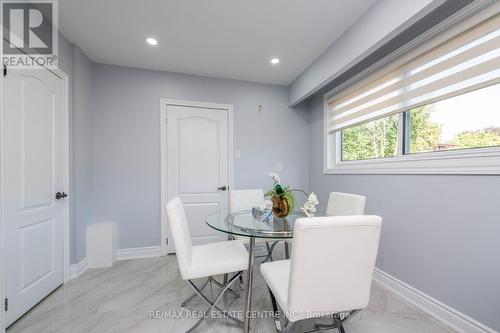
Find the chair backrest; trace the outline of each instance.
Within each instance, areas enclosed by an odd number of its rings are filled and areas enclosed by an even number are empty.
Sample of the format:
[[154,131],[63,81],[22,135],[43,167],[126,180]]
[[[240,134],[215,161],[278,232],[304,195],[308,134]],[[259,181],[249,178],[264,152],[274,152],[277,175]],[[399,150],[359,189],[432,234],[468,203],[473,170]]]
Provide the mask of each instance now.
[[361,195],[337,192],[331,192],[329,198],[327,208],[327,214],[335,216],[360,215],[364,215],[365,213],[366,197]]
[[230,190],[230,211],[233,212],[244,210],[249,210],[253,207],[260,207],[265,205],[264,197],[264,193],[262,189],[243,189],[239,190]]
[[296,219],[295,224],[287,305],[289,311],[296,314],[313,313],[322,315],[364,308],[368,305],[374,267],[377,254],[382,220],[379,216],[359,215],[357,216],[334,216]]
[[187,220],[183,204],[180,198],[175,197],[167,203],[166,209],[170,231],[174,244],[179,267],[182,276],[184,277],[191,264],[192,254],[192,243]]

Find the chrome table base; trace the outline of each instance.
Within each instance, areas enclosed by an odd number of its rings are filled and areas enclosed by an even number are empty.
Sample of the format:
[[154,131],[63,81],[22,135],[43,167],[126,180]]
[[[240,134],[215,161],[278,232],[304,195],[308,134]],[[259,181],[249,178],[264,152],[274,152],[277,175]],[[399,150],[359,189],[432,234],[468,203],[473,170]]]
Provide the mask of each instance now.
[[255,237],[250,237],[249,244],[249,256],[247,272],[247,276],[245,286],[245,307],[244,318],[243,333],[250,333],[251,309],[252,294],[253,280],[253,268],[255,253]]

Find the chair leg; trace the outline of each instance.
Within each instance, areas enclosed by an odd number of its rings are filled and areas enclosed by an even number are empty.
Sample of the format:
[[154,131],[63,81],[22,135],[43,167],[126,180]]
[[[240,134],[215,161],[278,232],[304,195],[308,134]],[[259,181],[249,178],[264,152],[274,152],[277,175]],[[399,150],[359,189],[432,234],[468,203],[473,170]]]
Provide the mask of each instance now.
[[275,247],[275,246],[280,242],[277,241],[273,242],[271,246],[270,247],[268,242],[266,242],[266,246],[268,254],[267,255],[262,263],[264,263],[268,261],[273,261],[272,254]]
[[277,332],[280,332],[281,330],[281,324],[279,311],[276,300],[271,290],[268,288],[269,293],[270,295],[273,311],[274,321]]
[[291,333],[296,331],[296,326],[297,328],[296,322],[289,322],[283,330],[282,332],[285,333]]
[[219,293],[213,302],[212,302],[202,293],[200,288],[196,287],[196,285],[190,280],[186,280],[189,284],[194,290],[196,294],[202,298],[209,306],[202,316],[198,322],[196,322],[194,326],[190,328],[187,332],[191,332],[200,325],[201,321],[207,317],[206,314],[210,312],[213,309],[215,309],[223,314],[228,318],[240,325],[244,323],[238,319],[233,317],[230,313],[219,308],[217,304],[229,288],[232,283],[238,279],[238,277],[244,272],[239,272],[231,278]]
[[214,278],[210,277],[209,278],[210,294],[213,299],[214,296],[213,283],[213,279]]
[[285,243],[285,259],[290,259],[290,252],[291,254],[290,248],[291,246],[290,245],[286,240]]
[[265,242],[268,255],[267,256],[265,260],[264,261],[264,262],[269,261],[267,260],[273,261],[272,255],[272,251],[270,246],[268,242]]
[[[223,300],[224,308],[227,308],[228,306],[228,302],[227,295],[228,294],[224,293]],[[225,285],[227,284],[228,278],[228,274],[224,274],[223,283]]]
[[[220,287],[220,288],[224,288],[224,287],[227,283],[228,276],[226,277],[227,274],[226,273],[223,281],[225,282],[221,283],[215,279],[213,278],[211,278],[213,283]],[[232,293],[238,298],[240,297],[239,293],[234,289],[232,288],[228,288],[227,291]]]
[[206,317],[208,310],[204,311],[202,316],[201,317],[191,328],[186,331],[186,333],[190,333],[194,331],[201,323]]
[[[184,307],[197,296],[197,293],[194,293],[184,301],[181,303],[181,307]],[[201,291],[203,291],[206,286],[207,286],[209,282],[209,277],[200,288]]]
[[240,275],[239,278],[239,286],[241,291],[244,291],[245,290],[243,278],[243,275]]
[[343,321],[340,317],[339,315],[335,315],[334,318],[334,324],[340,333],[345,333],[345,331],[343,325]]
[[[244,274],[242,273],[244,272],[239,272],[237,275],[233,276],[224,287],[220,292],[213,303],[211,303],[213,308],[215,308],[219,311],[221,311],[216,305],[229,289],[230,285],[235,281],[236,281],[238,274]],[[227,313],[227,311],[223,311],[221,312]],[[236,319],[232,317],[231,317],[229,318]],[[239,321],[239,322],[243,323],[240,321]]]
[[342,319],[341,314],[335,314],[333,320],[333,324],[316,324],[315,327],[318,330],[328,330],[332,329],[337,328],[340,333],[345,333],[345,328],[344,330],[343,324],[345,323],[356,314],[361,310],[353,310],[347,313],[349,314],[343,318]]

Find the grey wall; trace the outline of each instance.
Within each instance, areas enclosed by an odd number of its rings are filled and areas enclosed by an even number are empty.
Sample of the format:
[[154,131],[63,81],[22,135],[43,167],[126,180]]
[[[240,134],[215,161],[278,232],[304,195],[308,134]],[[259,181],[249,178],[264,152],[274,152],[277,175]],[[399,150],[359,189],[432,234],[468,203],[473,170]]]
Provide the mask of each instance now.
[[367,213],[383,216],[383,227],[377,264],[378,268],[496,330],[500,330],[500,227],[500,176],[367,175],[323,175],[323,127],[323,96],[315,96],[310,102],[310,189],[318,193],[321,205],[325,208],[328,192],[335,191],[357,193],[367,196]]
[[379,0],[350,28],[339,38],[300,75],[290,84],[289,104],[294,105],[315,92],[338,76],[346,69],[357,63],[361,59],[379,47],[386,41],[440,4],[445,0],[415,0],[411,1],[391,0]]
[[[119,226],[119,248],[130,248],[160,245],[160,143],[159,104],[162,97],[169,98],[234,104],[234,148],[241,150],[241,159],[234,162],[234,184],[236,188],[269,188],[268,172],[275,170],[278,162],[283,164],[282,178],[285,183],[302,188],[308,188],[308,117],[306,112],[290,110],[287,106],[287,88],[279,86],[247,83],[239,81],[208,78],[96,64],[93,68],[92,140],[94,217],[96,221],[115,220]],[[256,110],[259,104],[263,104],[264,112],[258,114]]]
[[86,257],[86,240],[85,236],[87,224],[92,221],[93,216],[92,211],[92,153],[91,111],[92,91],[92,64],[85,54],[77,47],[75,47],[73,69],[74,76],[73,85],[74,92],[73,97],[72,136],[73,160],[72,171],[74,175],[73,179],[72,202],[74,203],[72,212],[74,232],[73,231],[72,248],[73,258],[74,262],[78,262]]
[[78,263],[86,256],[85,241],[85,227],[92,219],[92,201],[91,192],[92,178],[91,149],[92,145],[91,130],[91,104],[92,64],[86,55],[76,46],[60,35],[59,40],[59,68],[69,75],[69,92],[70,142],[70,188],[69,193],[71,200],[71,237],[70,260],[72,264]]

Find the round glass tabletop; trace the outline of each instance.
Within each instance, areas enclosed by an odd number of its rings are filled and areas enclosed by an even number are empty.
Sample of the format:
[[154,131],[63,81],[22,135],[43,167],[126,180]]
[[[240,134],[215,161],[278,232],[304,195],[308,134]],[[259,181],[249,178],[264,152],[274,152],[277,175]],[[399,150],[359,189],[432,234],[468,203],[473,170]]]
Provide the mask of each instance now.
[[[207,216],[206,221],[207,225],[215,229],[225,233],[249,237],[266,238],[280,238],[284,239],[293,238],[294,223],[299,218],[306,218],[305,214],[296,210],[286,217],[282,218],[272,215],[268,221],[260,221],[254,217],[251,210],[246,210],[234,212],[230,212],[226,210],[221,210]],[[325,214],[317,211],[316,216],[325,216]]]

